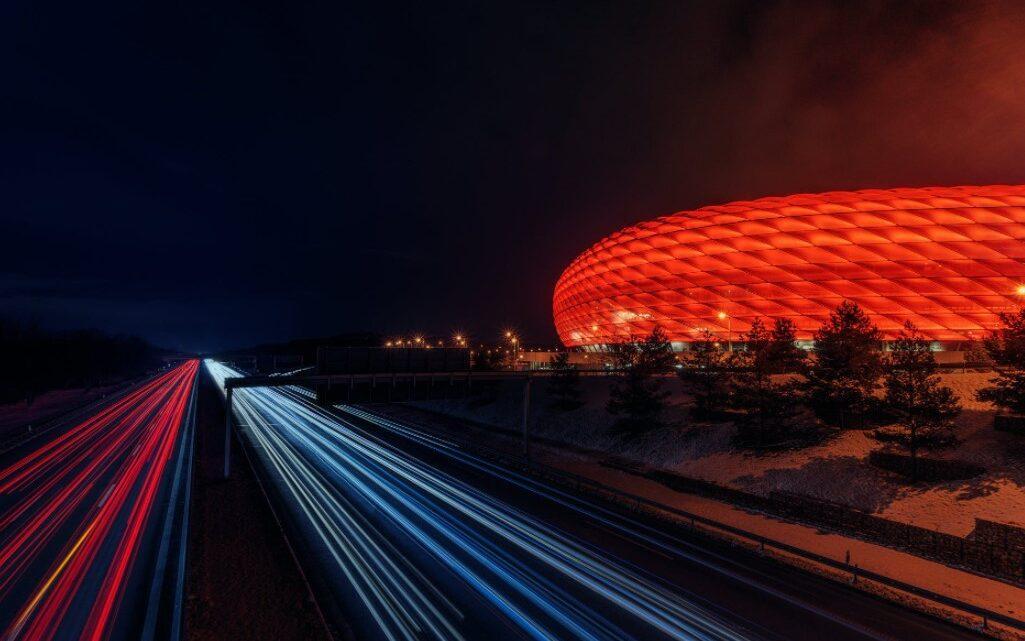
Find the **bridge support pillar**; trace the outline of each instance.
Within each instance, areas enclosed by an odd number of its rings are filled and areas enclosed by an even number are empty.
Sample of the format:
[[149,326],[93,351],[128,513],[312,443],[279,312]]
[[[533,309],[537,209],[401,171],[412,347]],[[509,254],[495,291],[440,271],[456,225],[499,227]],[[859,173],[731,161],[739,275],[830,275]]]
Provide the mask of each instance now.
[[530,403],[530,398],[531,378],[528,374],[525,380],[523,402],[522,431],[524,456],[529,460],[530,458],[530,447],[528,427]]
[[233,388],[229,387],[226,391],[226,398],[224,448],[224,455],[223,478],[228,479],[230,472],[231,440],[233,401]]

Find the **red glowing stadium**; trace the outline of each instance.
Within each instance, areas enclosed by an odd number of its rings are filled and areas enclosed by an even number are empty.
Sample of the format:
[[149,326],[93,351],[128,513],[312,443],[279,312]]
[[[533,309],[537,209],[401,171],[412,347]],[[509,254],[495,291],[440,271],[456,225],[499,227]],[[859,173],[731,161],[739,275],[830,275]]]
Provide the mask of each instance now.
[[575,259],[556,283],[553,306],[556,329],[565,345],[590,347],[642,338],[659,324],[674,342],[686,343],[706,329],[726,340],[737,340],[755,318],[789,317],[796,323],[799,339],[807,340],[841,301],[850,299],[862,307],[889,339],[910,319],[930,339],[946,343],[981,338],[998,324],[998,312],[1012,310],[1025,301],[1025,185],[945,188],[915,188],[807,194],[742,201],[680,212],[623,229],[602,240]]

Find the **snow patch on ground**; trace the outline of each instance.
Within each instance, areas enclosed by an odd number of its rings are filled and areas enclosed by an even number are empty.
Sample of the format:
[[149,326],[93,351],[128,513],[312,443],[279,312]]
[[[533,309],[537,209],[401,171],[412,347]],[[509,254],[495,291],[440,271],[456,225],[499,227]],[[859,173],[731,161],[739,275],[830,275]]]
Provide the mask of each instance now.
[[[576,411],[562,413],[551,410],[543,379],[532,383],[530,429],[533,434],[580,447],[596,450],[757,493],[785,490],[840,502],[894,519],[963,536],[973,530],[975,517],[1025,526],[1025,438],[997,432],[992,427],[994,408],[973,398],[977,390],[987,384],[993,373],[947,372],[940,376],[960,397],[964,410],[957,423],[961,445],[930,455],[961,459],[984,466],[988,472],[979,478],[942,484],[906,486],[891,474],[866,464],[867,455],[882,446],[865,431],[844,431],[825,443],[801,449],[757,454],[732,447],[734,428],[731,424],[690,424],[683,396],[675,380],[665,381],[677,404],[665,414],[666,426],[628,444],[610,432],[614,420],[605,410],[610,380],[602,378],[582,379],[585,405]],[[494,402],[482,405],[472,399],[437,400],[417,403],[420,407],[517,431],[522,421],[522,382],[502,382],[497,389]]]

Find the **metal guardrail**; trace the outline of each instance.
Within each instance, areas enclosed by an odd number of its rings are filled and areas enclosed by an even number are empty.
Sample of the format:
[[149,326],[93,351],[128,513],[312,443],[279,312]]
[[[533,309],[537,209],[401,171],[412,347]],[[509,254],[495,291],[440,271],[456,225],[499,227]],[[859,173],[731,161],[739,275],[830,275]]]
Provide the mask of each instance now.
[[[1025,621],[916,586],[882,574],[859,568],[804,549],[684,510],[659,503],[650,499],[614,488],[585,477],[549,467],[530,459],[526,438],[523,456],[508,455],[489,448],[473,446],[474,452],[489,452],[491,457],[539,475],[554,479],[569,480],[578,492],[585,486],[606,496],[610,495],[630,509],[646,508],[680,517],[691,522],[692,527],[698,523],[756,543],[762,548],[775,549],[852,575],[854,580],[860,577],[920,598],[966,613],[980,617],[983,629],[992,621],[1025,633]],[[230,438],[231,420],[231,390],[235,388],[256,387],[302,386],[333,380],[372,379],[381,374],[347,374],[343,375],[327,375],[229,378],[224,381],[227,394],[227,422],[225,434],[226,441]],[[494,379],[526,380],[524,411],[526,417],[529,405],[529,381],[538,374],[533,371],[517,372],[460,372],[464,375],[485,376],[491,375]],[[388,374],[389,379],[395,380],[401,377],[415,377],[416,373]],[[228,476],[229,460],[226,448],[224,475]],[[439,377],[455,375],[455,372],[432,374]],[[605,376],[612,371],[602,370]],[[428,373],[420,376],[433,376]]]
[[[181,640],[184,611],[184,584],[186,572],[186,564],[196,430],[199,372],[193,379],[187,412],[182,420],[181,435],[163,523],[163,528],[157,550],[157,556],[140,637],[142,641],[177,641]],[[168,576],[174,581],[168,585]]]
[[12,434],[0,441],[0,454],[3,454],[44,435],[79,416],[87,415],[91,411],[105,404],[111,403],[118,398],[127,394],[134,389],[158,376],[161,372],[153,374],[147,374],[139,378],[119,383],[117,388],[97,398],[93,398],[61,411],[53,415],[46,417],[35,423],[31,421],[15,429],[9,430]]
[[[393,383],[419,380],[424,381],[447,381],[456,382],[490,380],[520,380],[551,377],[555,372],[551,370],[500,370],[492,371],[470,370],[443,372],[392,372],[329,374],[316,374],[297,376],[283,376],[263,375],[229,378],[225,378],[225,389],[255,387],[274,387],[312,385],[322,384],[329,385],[355,383]],[[612,376],[618,374],[619,370],[607,369],[598,370],[576,370],[581,376]]]
[[982,627],[987,628],[989,622],[995,622],[1025,633],[1025,621],[951,597],[872,571],[862,569],[826,556],[685,510],[666,505],[650,499],[606,485],[587,477],[551,467],[525,457],[506,453],[485,446],[471,445],[472,451],[506,467],[523,470],[536,476],[559,482],[578,491],[588,491],[607,500],[611,499],[630,510],[637,510],[644,507],[657,512],[653,516],[660,518],[659,513],[667,513],[683,519],[682,523],[677,519],[672,520],[674,524],[686,526],[688,520],[692,529],[699,524],[754,542],[762,549],[768,548],[777,550],[851,575],[853,580],[862,578],[962,612],[980,617]]
[[[394,386],[399,382],[408,380],[412,386],[414,398],[417,378],[426,379],[432,386],[437,379],[454,384],[457,379],[469,388],[473,380],[512,380],[524,382],[521,424],[525,454],[529,455],[528,418],[529,420],[531,383],[534,378],[550,376],[550,371],[543,374],[536,371],[484,371],[465,370],[449,372],[402,372],[380,373],[356,373],[321,375],[251,376],[226,378],[224,384],[226,399],[226,420],[224,436],[224,454],[223,477],[228,478],[230,474],[231,454],[231,434],[233,411],[233,394],[235,389],[265,387],[311,387],[315,389],[325,385],[329,393],[333,384],[348,383],[350,390],[356,382],[369,382],[372,387],[380,380]],[[615,370],[584,370],[590,372],[608,375]]]
[[185,582],[187,577],[188,561],[188,546],[192,500],[192,491],[195,469],[195,453],[197,434],[198,408],[198,398],[201,372],[198,371],[193,383],[193,390],[191,404],[190,434],[191,438],[187,460],[188,471],[185,480],[182,521],[178,545],[178,553],[176,561],[178,569],[173,592],[174,614],[169,635],[169,641],[179,641],[183,635],[184,619]]
[[863,578],[954,609],[981,617],[984,629],[991,620],[1025,633],[1025,622],[1007,615],[962,601],[894,578],[842,562],[820,554],[684,510],[665,505],[652,500],[599,483],[591,479],[549,468],[548,474],[562,474],[577,483],[588,485],[599,492],[616,495],[626,507],[643,506],[689,520],[692,526],[698,523],[757,543],[760,547],[774,549],[850,574],[854,580]]

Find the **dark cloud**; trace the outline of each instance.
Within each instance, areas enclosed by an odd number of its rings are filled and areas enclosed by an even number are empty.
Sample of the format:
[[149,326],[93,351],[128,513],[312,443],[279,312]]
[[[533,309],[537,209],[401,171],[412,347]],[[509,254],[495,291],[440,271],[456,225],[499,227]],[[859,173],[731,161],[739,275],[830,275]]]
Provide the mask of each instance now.
[[536,342],[553,341],[549,294],[561,268],[601,236],[638,220],[701,204],[773,194],[880,186],[1025,182],[1023,117],[1025,113],[1025,8],[1015,3],[635,3],[523,4],[471,3],[346,7],[338,3],[115,3],[101,13],[89,4],[12,2],[0,7],[0,194],[0,312],[34,316],[56,326],[96,325],[115,331],[135,331],[170,345],[200,349],[356,329],[495,332],[511,323]]

